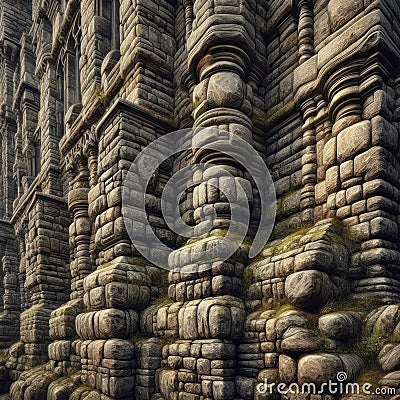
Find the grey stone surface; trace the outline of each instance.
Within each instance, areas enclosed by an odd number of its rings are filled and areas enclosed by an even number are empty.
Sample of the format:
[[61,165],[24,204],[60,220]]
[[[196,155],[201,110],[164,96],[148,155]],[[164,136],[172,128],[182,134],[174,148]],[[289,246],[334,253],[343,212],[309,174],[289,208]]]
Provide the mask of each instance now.
[[340,312],[338,313],[334,313],[326,314],[320,317],[318,322],[318,326],[321,332],[331,339],[335,339],[339,340],[344,339],[350,339],[358,336],[361,330],[363,323],[363,319],[361,315],[357,313],[353,312]]
[[[400,193],[399,136],[400,106],[399,46],[400,6],[397,1],[345,0],[181,0],[77,0],[56,1],[2,0],[0,14],[0,391],[13,400],[131,400],[266,400],[256,389],[259,383],[322,383],[342,371],[354,382],[370,364],[381,369],[383,385],[398,386],[400,329],[399,216]],[[138,210],[132,206],[132,220],[122,215],[122,193],[128,170],[140,151],[156,139],[178,129],[213,126],[226,131],[252,145],[265,160],[273,178],[277,195],[277,217],[271,238],[257,258],[248,258],[248,245],[262,216],[258,191],[246,167],[204,148],[210,135],[196,135],[192,151],[177,155],[155,171],[144,199],[151,228],[162,241],[174,249],[166,273],[148,262],[131,242],[127,229],[139,235],[145,226],[134,221]],[[194,172],[194,185],[181,195],[179,207],[183,220],[204,237],[190,241],[172,231],[162,216],[161,195],[170,176],[190,165],[204,162],[214,166],[205,172]],[[227,261],[203,260],[201,251],[219,245],[232,221],[228,194],[236,198],[241,187],[252,211],[247,241]],[[296,400],[333,400],[333,395],[303,395]],[[128,193],[134,201],[144,194],[135,186]]]

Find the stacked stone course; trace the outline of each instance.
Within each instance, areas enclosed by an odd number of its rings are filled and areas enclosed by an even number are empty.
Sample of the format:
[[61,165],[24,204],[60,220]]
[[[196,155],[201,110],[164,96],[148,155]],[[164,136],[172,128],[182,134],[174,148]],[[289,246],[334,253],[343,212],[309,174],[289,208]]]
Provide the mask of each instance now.
[[[400,396],[400,271],[399,227],[400,31],[400,2],[393,0],[74,0],[1,1],[0,12],[0,392],[12,400],[247,400],[302,399],[306,400],[375,399],[367,395],[278,394],[277,384],[322,384],[345,372],[348,381],[363,383],[375,377],[372,385],[392,388],[397,392],[375,398],[395,400]],[[158,138],[184,128],[217,128],[194,134],[192,149],[167,159],[153,175],[145,197],[149,223],[159,239],[173,249],[165,271],[151,264],[132,242],[129,233],[139,236],[147,227],[135,220],[138,211],[135,201],[145,194],[135,183],[126,188],[130,200],[128,218],[123,212],[123,189],[129,169],[139,153]],[[231,157],[206,148],[209,141],[218,141],[218,130],[228,132],[256,149],[269,168],[275,185],[277,215],[271,238],[257,257],[250,259],[248,241],[254,237],[261,215],[260,195],[249,170]],[[183,220],[194,228],[198,238],[186,239],[172,231],[162,216],[161,195],[173,173],[200,162],[209,165],[207,170],[194,169],[193,184],[181,197],[179,207]],[[229,258],[202,259],[199,253],[219,247],[232,223],[230,198],[238,201],[244,192],[251,212],[247,239]],[[152,247],[147,255],[158,254]]]

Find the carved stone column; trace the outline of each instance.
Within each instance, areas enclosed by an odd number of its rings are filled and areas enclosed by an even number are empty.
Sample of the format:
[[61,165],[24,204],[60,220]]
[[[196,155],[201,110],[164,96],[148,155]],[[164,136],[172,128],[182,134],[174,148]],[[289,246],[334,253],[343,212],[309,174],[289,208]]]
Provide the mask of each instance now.
[[50,368],[56,375],[64,376],[80,368],[80,357],[76,355],[76,347],[80,341],[76,341],[75,319],[78,314],[83,311],[83,280],[92,270],[89,254],[89,250],[91,230],[91,224],[88,214],[88,202],[87,197],[89,189],[89,172],[86,158],[78,153],[73,159],[73,165],[70,160],[68,171],[70,175],[70,189],[68,199],[68,205],[73,221],[70,227],[70,236],[71,258],[70,266],[71,276],[71,288],[70,301],[52,312],[50,322],[50,335],[54,342],[49,345]]
[[[98,181],[98,150],[96,145],[91,145],[88,149],[88,165],[90,177],[89,178],[89,183],[90,189],[94,189]],[[96,251],[95,240],[95,233],[92,229],[90,240],[89,253],[91,262],[94,267],[97,255]],[[92,224],[94,223],[96,216],[95,214],[91,214],[88,208],[88,215],[90,219]]]
[[26,236],[24,232],[20,232],[18,236],[19,247],[20,255],[20,264],[18,277],[19,281],[20,295],[20,310],[21,312],[29,308],[29,298],[28,294],[24,285],[26,277],[26,247],[25,238]]
[[4,313],[0,316],[1,336],[1,341],[4,343],[2,347],[7,347],[15,342],[19,332],[19,317],[20,313],[19,298],[18,271],[18,260],[15,256],[7,255],[2,258],[2,267],[4,275],[3,282],[4,291],[3,298],[3,305]]
[[314,25],[313,4],[313,0],[299,0],[297,3],[297,8],[299,13],[298,32],[298,37],[299,53],[300,57],[299,62],[302,63],[314,55]]
[[13,138],[17,128],[15,118],[10,107],[7,105],[2,107],[0,111],[0,148],[1,152],[0,163],[1,176],[0,187],[0,193],[3,199],[0,206],[0,218],[7,220],[11,218],[13,210],[13,203],[15,199],[16,191],[14,185],[13,171],[14,157]]
[[16,250],[14,232],[12,225],[5,221],[0,221],[0,228],[2,235],[0,238],[0,273],[2,288],[0,293],[2,297],[0,301],[1,306],[0,321],[0,347],[5,348],[14,343],[17,339],[19,331],[19,316],[20,312],[19,295],[18,268],[19,265]]
[[193,5],[194,14],[193,29],[188,39],[189,65],[198,81],[193,92],[194,128],[216,127],[212,132],[194,134],[193,162],[213,166],[203,173],[199,170],[195,174],[192,206],[195,231],[200,237],[191,241],[175,252],[175,257],[170,257],[169,296],[178,303],[160,309],[159,315],[168,314],[165,328],[170,331],[175,309],[179,307],[177,322],[177,342],[163,348],[163,365],[174,370],[164,369],[160,375],[161,394],[169,398],[176,396],[186,398],[198,396],[213,399],[233,399],[237,396],[235,381],[236,355],[236,341],[242,337],[245,314],[244,304],[240,298],[243,272],[247,257],[246,251],[243,247],[227,260],[219,259],[200,259],[195,263],[191,262],[198,252],[219,245],[231,223],[231,208],[236,206],[227,200],[227,193],[237,193],[238,187],[244,188],[250,204],[252,200],[252,186],[243,167],[229,156],[216,151],[206,150],[206,142],[218,140],[221,130],[252,143],[252,91],[247,82],[254,52],[254,31],[250,29],[244,15],[251,19],[253,10],[247,0],[228,8],[226,0],[215,1],[215,9],[207,8],[203,1],[195,1]]
[[68,198],[69,208],[73,216],[73,222],[70,228],[70,242],[73,252],[70,268],[72,277],[71,286],[72,291],[71,295],[71,299],[82,298],[84,293],[83,284],[83,280],[92,270],[89,251],[91,231],[91,222],[88,213],[88,198],[90,173],[88,166],[88,160],[84,157],[80,157],[77,161],[77,175],[72,185],[72,190],[70,190]]
[[326,144],[324,150],[324,162],[327,168],[326,177],[329,207],[335,210],[336,217],[342,221],[350,238],[358,244],[352,257],[350,277],[353,281],[354,298],[369,296],[379,302],[384,303],[396,301],[400,296],[399,284],[393,277],[396,273],[391,263],[399,258],[398,246],[394,244],[399,234],[394,211],[389,205],[396,199],[394,194],[397,189],[398,167],[395,158],[398,140],[395,128],[389,121],[391,115],[388,105],[389,99],[382,100],[382,96],[387,97],[382,88],[385,70],[380,62],[371,57],[369,61],[362,63],[357,60],[340,67],[327,81],[328,107],[333,122],[332,137]]
[[[157,135],[171,128],[129,101],[118,100],[109,110],[96,132],[98,145],[88,147],[88,167],[85,186],[89,186],[87,215],[93,224],[92,244],[82,241],[77,234],[74,239],[75,256],[79,261],[84,242],[85,258],[94,258],[97,268],[83,279],[84,302],[85,310],[76,318],[76,327],[81,345],[77,347],[82,363],[82,382],[94,392],[100,393],[106,398],[126,398],[134,396],[137,382],[136,371],[140,358],[133,342],[141,335],[139,324],[139,312],[149,305],[153,291],[149,263],[144,260],[132,244],[126,228],[129,224],[122,214],[122,194],[124,182],[127,172],[142,146],[156,139]],[[144,357],[141,363],[141,391],[145,390],[146,374],[154,374],[159,365]],[[78,221],[83,218],[82,210],[79,206],[75,211]],[[144,195],[136,190],[131,197]],[[149,351],[146,345],[141,350]],[[153,389],[148,387],[148,394]]]
[[315,190],[315,185],[317,182],[317,165],[316,142],[314,123],[316,112],[316,105],[314,100],[312,99],[304,103],[302,107],[303,120],[305,121],[303,127],[303,139],[304,153],[302,159],[302,186],[300,206],[303,212],[303,222],[310,224],[314,222]]

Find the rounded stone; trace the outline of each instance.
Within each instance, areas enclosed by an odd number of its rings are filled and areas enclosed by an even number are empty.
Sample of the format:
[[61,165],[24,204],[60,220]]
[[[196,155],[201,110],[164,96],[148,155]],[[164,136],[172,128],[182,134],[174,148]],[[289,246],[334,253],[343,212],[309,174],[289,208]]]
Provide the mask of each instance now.
[[209,82],[207,94],[207,98],[214,106],[223,107],[238,108],[242,104],[244,97],[244,85],[242,79],[236,73],[223,71],[212,75]]
[[279,377],[282,382],[287,383],[291,383],[296,381],[297,379],[297,364],[296,360],[286,355],[283,354],[279,356]]
[[328,13],[331,26],[334,31],[338,29],[353,18],[363,10],[364,2],[361,0],[331,0],[328,4]]
[[302,271],[292,274],[286,279],[285,286],[285,293],[290,302],[294,305],[302,308],[313,309],[317,309],[325,305],[331,294],[331,283],[329,277],[324,273],[314,270],[310,270],[308,271]]
[[318,324],[319,330],[329,338],[333,339],[338,340],[349,338],[358,335],[361,329],[362,323],[362,317],[358,313],[352,312],[340,312],[336,313],[332,313],[324,315],[319,318]]

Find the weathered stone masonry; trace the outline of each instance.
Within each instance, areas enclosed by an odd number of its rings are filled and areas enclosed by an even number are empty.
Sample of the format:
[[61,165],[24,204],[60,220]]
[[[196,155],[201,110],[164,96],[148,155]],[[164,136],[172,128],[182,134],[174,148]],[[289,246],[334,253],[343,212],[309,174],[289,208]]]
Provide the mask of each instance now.
[[[396,400],[400,390],[400,251],[399,244],[400,164],[399,143],[400,109],[400,2],[395,0],[21,0],[0,2],[0,281],[0,390],[11,399],[66,400],[118,399],[159,400],[304,399],[311,400],[382,399],[386,396],[289,395],[265,394],[256,389],[261,382],[323,383],[345,371],[350,381],[398,389],[386,398]],[[272,236],[260,255],[250,261],[245,244],[227,261],[194,263],[198,251],[216,245],[230,226],[228,198],[214,188],[216,181],[234,193],[240,185],[246,191],[251,209],[250,237],[260,217],[259,195],[246,169],[219,153],[206,151],[200,146],[161,165],[145,195],[149,220],[158,237],[175,250],[167,272],[148,263],[131,243],[126,229],[141,229],[122,215],[122,186],[132,162],[144,147],[168,132],[191,127],[216,127],[244,139],[259,152],[271,171],[277,194],[277,217]],[[184,220],[204,233],[209,223],[202,218],[211,207],[217,215],[213,229],[195,241],[176,236],[163,220],[160,203],[163,188],[172,174],[189,164],[202,162],[215,165],[181,199],[180,210]],[[222,170],[230,171],[232,178],[221,178]],[[142,195],[133,186],[130,197]]]

